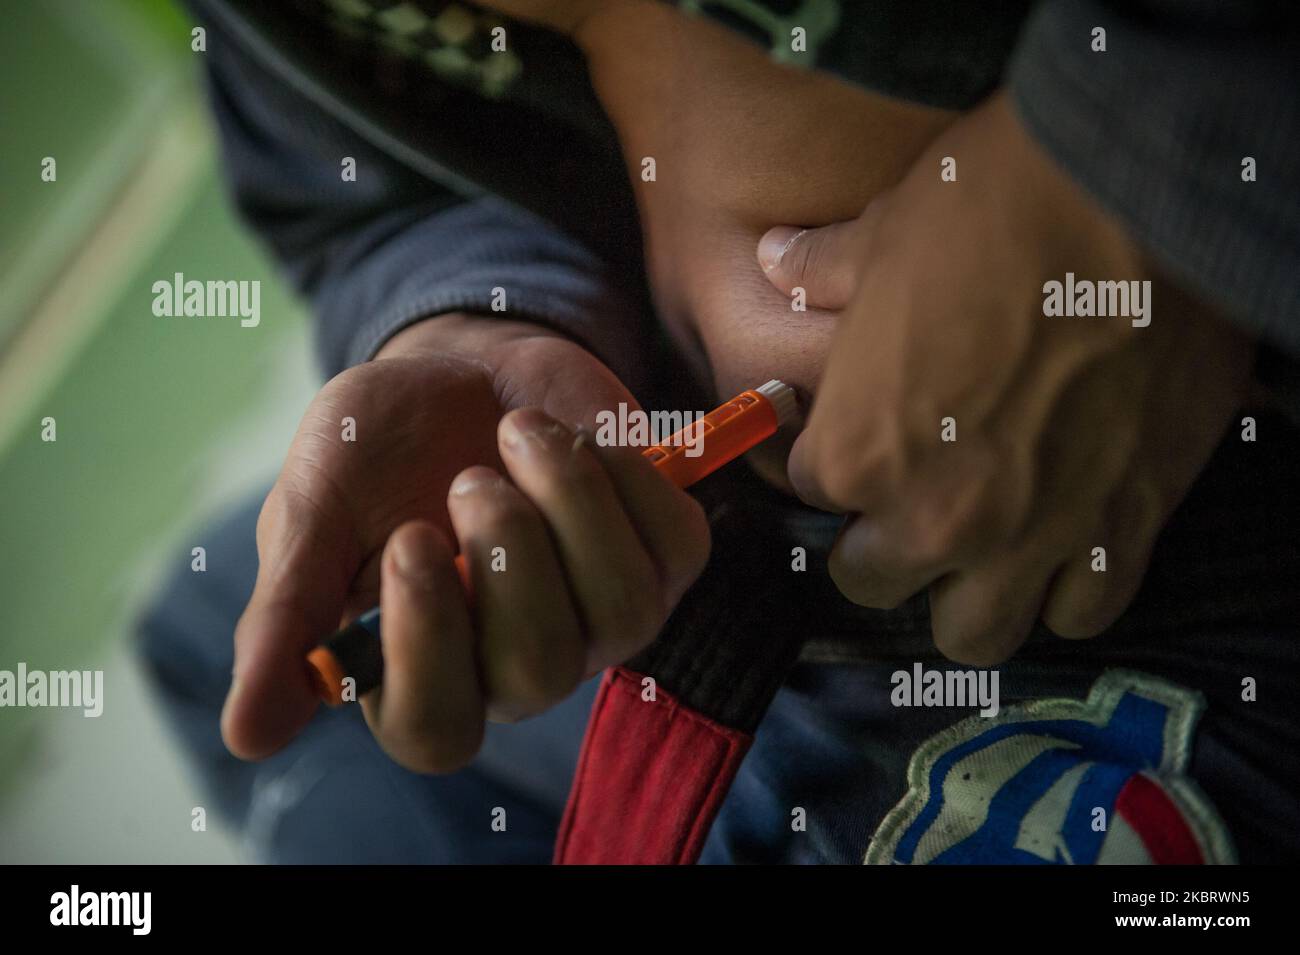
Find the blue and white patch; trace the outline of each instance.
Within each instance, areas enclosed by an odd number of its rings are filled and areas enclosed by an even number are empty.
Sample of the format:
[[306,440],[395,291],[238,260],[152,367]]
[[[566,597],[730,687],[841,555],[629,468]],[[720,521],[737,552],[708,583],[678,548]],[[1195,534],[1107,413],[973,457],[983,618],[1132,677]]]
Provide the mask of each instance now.
[[1050,699],[1006,707],[994,718],[971,717],[930,738],[914,754],[908,769],[908,792],[879,826],[865,855],[867,864],[1055,864],[1234,863],[1232,842],[1215,808],[1186,774],[1195,727],[1205,704],[1200,694],[1146,674],[1115,669],[1096,680],[1086,700]]

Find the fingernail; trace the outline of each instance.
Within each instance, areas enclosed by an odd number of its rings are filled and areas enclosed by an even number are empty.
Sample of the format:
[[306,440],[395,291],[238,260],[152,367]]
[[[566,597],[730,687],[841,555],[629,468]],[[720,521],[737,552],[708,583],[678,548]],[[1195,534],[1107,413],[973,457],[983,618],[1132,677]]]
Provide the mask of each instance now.
[[764,271],[768,272],[779,266],[785,254],[796,238],[807,230],[786,226],[780,226],[768,230],[760,240],[757,250],[757,256],[759,264]]
[[533,450],[555,450],[572,446],[575,436],[571,430],[539,409],[530,408],[514,412],[503,419],[500,431],[502,444],[508,449],[519,452]]
[[430,534],[426,531],[412,531],[408,530],[399,535],[393,545],[393,555],[396,568],[403,577],[415,583],[425,583],[432,579],[435,555]]
[[490,469],[476,467],[463,472],[455,478],[449,488],[449,494],[453,496],[464,496],[481,489],[498,485],[502,480],[500,476]]

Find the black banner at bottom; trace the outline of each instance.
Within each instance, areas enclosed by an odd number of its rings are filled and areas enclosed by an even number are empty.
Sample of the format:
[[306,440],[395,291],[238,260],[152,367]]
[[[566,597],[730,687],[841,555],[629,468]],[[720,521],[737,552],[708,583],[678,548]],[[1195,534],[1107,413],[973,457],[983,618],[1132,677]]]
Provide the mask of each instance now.
[[462,945],[481,932],[488,942],[557,940],[565,931],[589,940],[603,925],[663,942],[677,938],[698,943],[703,930],[736,939],[785,928],[802,934],[849,927],[862,938],[912,936],[919,942],[952,937],[972,941],[1066,938],[1076,936],[1198,932],[1230,943],[1233,932],[1281,929],[1293,914],[1292,872],[1279,868],[945,868],[865,867],[773,868],[319,867],[48,867],[7,867],[3,911],[6,938],[77,933],[79,943],[156,939],[202,943],[283,940],[313,944],[365,943],[399,933]]

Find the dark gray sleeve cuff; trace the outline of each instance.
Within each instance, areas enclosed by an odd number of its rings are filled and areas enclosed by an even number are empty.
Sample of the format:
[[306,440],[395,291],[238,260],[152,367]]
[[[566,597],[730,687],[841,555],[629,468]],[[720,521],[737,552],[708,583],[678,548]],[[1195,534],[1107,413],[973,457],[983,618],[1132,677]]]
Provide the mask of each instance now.
[[[416,208],[396,222],[385,219],[349,236],[345,247],[333,250],[327,277],[309,291],[319,317],[317,342],[323,369],[330,375],[368,359],[395,333],[416,321],[454,311],[467,311],[514,320],[530,321],[555,329],[585,346],[635,390],[637,372],[645,363],[637,345],[649,341],[643,310],[613,279],[604,263],[580,244],[533,214],[492,197],[424,214]],[[498,313],[492,306],[500,297],[503,290],[506,310]]]
[[[1120,4],[1054,0],[1043,5],[1027,25],[1008,77],[1014,100],[1029,130],[1081,186],[1126,223],[1135,239],[1151,252],[1173,278],[1223,308],[1230,319],[1292,358],[1300,355],[1300,85],[1300,33],[1295,16],[1252,3],[1217,5],[1168,0]],[[1106,29],[1106,52],[1092,51],[1093,28]],[[1243,158],[1255,159],[1257,181],[1243,181]]]

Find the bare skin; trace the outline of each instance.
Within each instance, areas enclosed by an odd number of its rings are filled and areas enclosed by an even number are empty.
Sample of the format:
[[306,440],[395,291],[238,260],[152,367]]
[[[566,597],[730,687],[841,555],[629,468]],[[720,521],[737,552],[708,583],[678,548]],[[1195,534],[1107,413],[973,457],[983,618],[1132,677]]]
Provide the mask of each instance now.
[[[991,665],[1011,657],[1039,618],[1063,637],[1093,637],[1112,625],[1137,593],[1158,534],[1205,464],[1249,389],[1253,344],[1220,316],[1166,280],[1115,219],[1090,200],[1025,133],[1004,94],[958,121],[933,144],[902,184],[850,223],[796,234],[766,266],[776,288],[806,287],[811,301],[843,312],[813,413],[790,458],[790,472],[801,497],[820,508],[851,514],[831,555],[830,570],[841,591],[860,605],[887,608],[928,589],[934,642],[958,662]],[[1149,325],[1137,328],[1128,316],[1049,318],[1044,315],[1044,284],[1071,272],[1088,279],[1151,282]],[[978,189],[938,181],[943,156],[961,156],[961,174]],[[953,421],[955,441],[941,440],[944,418]],[[1096,547],[1104,549],[1105,572],[1098,571]]]
[[[762,49],[706,19],[684,16],[669,5],[649,0],[594,0],[573,4],[536,0],[490,0],[485,6],[565,32],[583,49],[594,88],[618,135],[640,212],[649,278],[658,314],[700,379],[720,400],[777,375],[809,396],[815,391],[830,344],[835,316],[819,310],[793,311],[789,297],[775,295],[754,260],[753,248],[766,229],[778,221],[818,226],[856,217],[873,198],[900,180],[918,154],[957,115],[875,94],[820,73],[779,66]],[[791,491],[786,473],[789,440],[772,440],[748,456],[751,464],[772,484]],[[655,181],[647,183],[641,174],[647,156],[655,160]]]
[[[792,74],[722,28],[678,15],[664,4],[592,2],[565,24],[585,50],[598,95],[618,130],[641,210],[649,272],[662,317],[722,394],[777,373],[819,398],[789,465],[802,498],[825,509],[854,514],[832,556],[831,573],[847,597],[868,606],[889,607],[928,587],[936,644],[953,659],[987,664],[1008,658],[1040,616],[1062,636],[1094,636],[1115,621],[1139,588],[1156,536],[1204,465],[1248,387],[1253,346],[1209,308],[1162,278],[1115,218],[1084,196],[1027,134],[1004,96],[960,119],[877,97],[816,74]],[[1096,279],[1152,281],[1161,327],[1135,329],[1122,319],[1073,325],[1044,321],[1041,286],[1069,271]],[[784,487],[786,447],[773,443],[751,457],[763,476]],[[965,440],[947,449],[938,441],[940,416],[959,418]],[[961,156],[963,185],[939,181],[942,157]],[[768,296],[746,256],[755,254],[780,298]],[[787,297],[801,290],[809,296],[809,312],[791,314]],[[504,0],[526,14],[544,15],[546,2]],[[1108,548],[1107,573],[1091,570],[1096,546]],[[645,156],[656,159],[656,181],[640,176]]]
[[[1118,225],[1080,194],[1038,150],[1002,102],[962,118],[873,95],[822,75],[789,71],[726,31],[646,0],[495,0],[487,5],[567,31],[586,52],[595,88],[618,131],[642,216],[649,273],[660,315],[702,378],[723,397],[777,375],[818,399],[786,473],[787,443],[750,457],[762,475],[819,507],[852,515],[832,558],[832,574],[845,595],[868,606],[888,606],[929,587],[936,644],[953,659],[981,663],[1006,659],[1039,615],[1065,636],[1088,636],[1107,626],[1132,599],[1158,531],[1199,471],[1246,383],[1251,346],[1153,271]],[[525,324],[443,315],[392,338],[374,361],[339,375],[313,401],[259,522],[260,577],[237,634],[236,677],[222,721],[228,746],[249,759],[275,752],[309,721],[315,705],[301,661],[304,650],[337,624],[380,598],[385,616],[386,687],[362,701],[375,735],[396,760],[417,771],[452,771],[474,756],[486,717],[518,718],[558,702],[585,673],[625,658],[649,641],[704,564],[709,534],[700,508],[631,455],[583,445],[571,428],[631,397],[610,372],[573,342]],[[1144,336],[1118,325],[1059,330],[1042,325],[1040,282],[1068,270],[1158,281],[1171,325]],[[487,587],[467,606],[450,563],[454,549],[477,553],[503,537],[525,558],[527,582]],[[980,189],[937,189],[937,157],[955,151],[969,158]],[[330,437],[345,413],[379,441],[364,460]],[[966,439],[955,456],[936,444],[939,412],[958,415]],[[1087,574],[1084,555],[1095,540],[1113,548],[1115,573]],[[808,291],[809,311],[790,309],[796,285]],[[646,156],[657,165],[653,183],[640,178]],[[1070,209],[1069,229],[1043,213]],[[932,252],[950,250],[940,274]]]
[[[901,178],[919,153],[955,115],[879,96],[822,74],[775,65],[763,50],[706,20],[685,17],[664,4],[631,2],[589,16],[578,35],[597,94],[618,131],[641,214],[648,270],[658,312],[699,374],[720,399],[777,376],[809,395],[816,391],[834,328],[834,315],[819,310],[793,311],[789,297],[775,294],[754,260],[754,247],[766,228],[779,222],[821,225],[855,217],[870,201]],[[748,457],[769,482],[789,490],[785,467],[789,444],[773,440]],[[656,180],[642,180],[643,158],[655,159]]]
[[[381,599],[385,615],[387,685],[362,702],[377,737],[394,758],[413,769],[444,772],[464,764],[476,751],[484,717],[513,718],[538,711],[566,695],[583,675],[625,658],[649,640],[701,567],[708,545],[707,527],[692,500],[674,489],[617,479],[640,461],[601,460],[617,505],[639,532],[608,550],[610,535],[566,551],[553,543],[575,512],[531,476],[550,460],[519,461],[492,438],[499,424],[536,405],[563,424],[589,423],[597,410],[635,401],[607,370],[574,344],[538,328],[464,316],[446,316],[415,325],[389,342],[374,361],[345,372],[324,388],[307,414],[258,525],[262,572],[237,634],[236,680],[223,719],[225,738],[234,752],[254,759],[277,750],[309,720],[315,705],[301,668],[301,654],[325,632]],[[624,135],[629,167],[639,169],[641,154],[655,154],[661,171],[657,184],[638,184],[658,302],[670,327],[720,393],[730,395],[776,375],[811,391],[820,373],[833,318],[827,313],[795,314],[754,263],[752,247],[767,226],[788,216],[815,223],[845,218],[896,177],[946,116],[871,96],[834,81],[776,68],[759,52],[713,27],[640,3],[626,5],[632,19],[587,17],[605,4],[565,6],[559,25],[590,43],[593,75]],[[572,593],[572,600],[529,601],[527,592],[478,593],[472,622],[450,570],[451,553],[470,546],[486,525],[536,554],[522,565],[546,593]],[[383,454],[363,460],[330,438],[343,414],[351,414]],[[790,121],[757,133],[737,83],[751,85]],[[605,51],[651,29],[639,70]],[[771,479],[785,485],[783,449],[757,462]],[[810,149],[801,177],[790,178],[791,154]],[[601,573],[579,566],[583,551],[601,554]],[[707,73],[734,79],[688,92]],[[680,104],[670,113],[640,110],[639,103]],[[667,538],[653,535],[657,525],[675,528]],[[878,171],[863,177],[861,155]]]
[[[237,627],[234,681],[223,712],[223,737],[234,754],[255,760],[275,752],[307,725],[318,705],[302,658],[321,637],[378,602],[384,614],[385,683],[360,701],[377,740],[396,761],[418,772],[447,772],[465,765],[479,748],[485,718],[512,720],[539,712],[567,696],[583,677],[627,658],[653,639],[673,606],[702,569],[709,547],[708,526],[699,504],[657,475],[635,448],[597,447],[573,429],[592,425],[596,411],[635,401],[609,371],[579,345],[535,326],[465,315],[447,315],[416,324],[393,337],[373,360],[337,375],[312,401],[258,520],[259,571],[254,592]],[[471,607],[451,561],[457,549],[468,554],[476,593]],[[357,420],[356,443],[339,440],[342,416]],[[505,547],[506,571],[490,569],[492,547]]]

